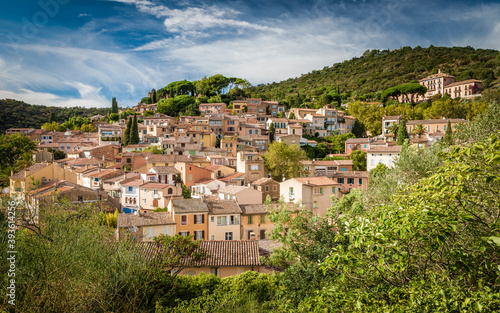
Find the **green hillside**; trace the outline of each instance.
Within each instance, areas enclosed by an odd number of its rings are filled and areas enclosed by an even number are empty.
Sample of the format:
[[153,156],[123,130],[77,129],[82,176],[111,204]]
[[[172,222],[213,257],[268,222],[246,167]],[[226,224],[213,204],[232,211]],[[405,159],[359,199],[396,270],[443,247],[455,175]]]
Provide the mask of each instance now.
[[386,50],[367,50],[363,55],[341,63],[305,74],[297,78],[292,78],[278,83],[264,84],[245,89],[245,91],[253,97],[259,97],[266,99],[278,100],[284,104],[294,107],[313,102],[318,104],[335,103],[338,95],[344,100],[351,97],[355,99],[370,99],[379,100],[382,92],[387,88],[423,78],[440,70],[455,76],[457,81],[469,79],[481,79],[485,88],[498,88],[500,80],[500,52],[495,50],[475,49],[471,47],[436,47],[422,48],[418,46],[414,48],[406,47],[392,51]]
[[104,108],[92,108],[74,107],[66,108],[38,105],[31,105],[24,102],[10,99],[0,99],[0,133],[4,133],[6,129],[15,127],[18,128],[26,128],[30,127],[35,128],[40,128],[45,123],[49,121],[50,114],[54,113],[56,121],[61,123],[74,116],[79,117],[90,117],[97,114],[106,115],[109,113],[110,109]]

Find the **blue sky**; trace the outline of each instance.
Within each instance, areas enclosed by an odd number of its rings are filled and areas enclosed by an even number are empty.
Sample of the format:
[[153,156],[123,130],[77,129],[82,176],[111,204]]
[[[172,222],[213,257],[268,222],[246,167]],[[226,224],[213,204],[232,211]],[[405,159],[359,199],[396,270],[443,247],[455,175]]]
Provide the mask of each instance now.
[[17,0],[2,2],[0,10],[0,98],[20,99],[32,104],[63,106],[111,106],[111,97],[116,96],[120,106],[133,106],[153,88],[160,88],[173,81],[186,79],[191,81],[217,74],[245,78],[253,84],[276,82],[301,75],[360,55],[368,49],[395,49],[405,46],[467,46],[500,50],[500,1],[395,1],[346,0],[288,1],[241,0],[223,1],[175,0]]

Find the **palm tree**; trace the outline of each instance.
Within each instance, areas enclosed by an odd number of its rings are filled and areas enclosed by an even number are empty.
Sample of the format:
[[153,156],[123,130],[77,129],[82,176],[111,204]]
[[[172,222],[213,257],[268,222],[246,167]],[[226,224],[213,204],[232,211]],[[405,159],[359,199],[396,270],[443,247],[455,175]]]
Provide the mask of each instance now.
[[412,131],[412,135],[417,135],[417,138],[422,138],[420,137],[426,133],[426,130],[422,124],[418,124],[420,125],[416,125],[415,129]]
[[399,129],[399,125],[398,123],[394,123],[388,128],[389,134],[392,134],[394,138],[393,140],[396,141],[397,139],[397,134]]

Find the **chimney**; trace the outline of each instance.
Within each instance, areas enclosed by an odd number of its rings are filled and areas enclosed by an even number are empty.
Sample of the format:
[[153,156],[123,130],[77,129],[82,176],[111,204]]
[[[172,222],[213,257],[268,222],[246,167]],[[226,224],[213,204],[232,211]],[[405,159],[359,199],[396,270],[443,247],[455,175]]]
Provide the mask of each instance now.
[[306,184],[309,185],[310,181],[308,180],[306,180]]

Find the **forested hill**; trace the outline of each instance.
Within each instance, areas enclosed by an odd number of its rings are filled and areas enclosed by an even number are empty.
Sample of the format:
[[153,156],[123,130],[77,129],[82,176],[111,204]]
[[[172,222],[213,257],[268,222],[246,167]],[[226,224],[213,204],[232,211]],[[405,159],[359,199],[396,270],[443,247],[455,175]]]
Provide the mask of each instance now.
[[55,121],[62,122],[73,116],[88,117],[99,114],[104,115],[109,113],[110,109],[102,108],[93,108],[73,107],[67,108],[43,106],[44,105],[31,105],[21,101],[6,99],[0,99],[0,134],[5,132],[5,130],[13,127],[20,128],[29,128],[27,127],[40,128],[45,123],[49,121],[50,114],[54,113],[55,117]]
[[422,48],[418,46],[414,48],[406,47],[392,51],[386,50],[368,50],[363,55],[341,63],[337,63],[332,66],[280,82],[250,87],[246,91],[256,97],[279,100],[291,106],[309,102],[313,99],[319,100],[333,93],[339,93],[344,100],[353,95],[358,98],[376,98],[384,89],[423,78],[440,70],[455,76],[457,81],[469,79],[481,79],[486,88],[494,88],[499,86],[500,78],[500,51],[493,50],[475,49],[471,47],[436,47]]

